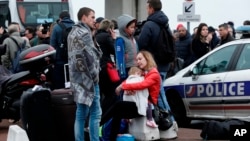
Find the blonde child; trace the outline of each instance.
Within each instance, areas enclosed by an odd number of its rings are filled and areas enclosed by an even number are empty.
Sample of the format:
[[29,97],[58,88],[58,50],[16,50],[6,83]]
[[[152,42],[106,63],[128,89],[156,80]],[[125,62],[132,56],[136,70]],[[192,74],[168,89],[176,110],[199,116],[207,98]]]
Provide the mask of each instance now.
[[[154,121],[152,115],[152,102],[151,104],[148,100],[149,94],[148,89],[144,89],[142,90],[138,90],[132,93],[128,92],[130,91],[125,91],[123,96],[123,100],[126,101],[131,101],[135,102],[137,107],[138,111],[139,114],[147,117],[147,120],[146,125],[150,127],[154,128],[158,127],[156,123]],[[128,73],[129,76],[128,77],[126,80],[126,83],[133,83],[140,82],[144,80],[144,76],[143,78],[142,74],[143,73],[141,69],[137,67],[131,67]]]

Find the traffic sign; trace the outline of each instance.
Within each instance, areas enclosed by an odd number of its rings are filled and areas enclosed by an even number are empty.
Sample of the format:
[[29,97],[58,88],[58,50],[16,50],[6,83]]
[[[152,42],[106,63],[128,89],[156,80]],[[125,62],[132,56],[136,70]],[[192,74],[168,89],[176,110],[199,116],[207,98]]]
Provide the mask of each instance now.
[[180,22],[200,22],[200,15],[177,15],[177,21]]
[[195,13],[195,3],[194,2],[186,1],[187,2],[183,2],[183,15],[194,15]]

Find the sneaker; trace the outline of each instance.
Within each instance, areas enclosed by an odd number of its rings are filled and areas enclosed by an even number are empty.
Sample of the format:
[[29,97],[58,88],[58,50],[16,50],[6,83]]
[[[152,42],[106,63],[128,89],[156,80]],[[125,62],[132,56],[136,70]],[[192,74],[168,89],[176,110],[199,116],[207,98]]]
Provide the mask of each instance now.
[[153,121],[148,120],[147,119],[146,125],[153,128],[157,128],[159,126],[152,120]]

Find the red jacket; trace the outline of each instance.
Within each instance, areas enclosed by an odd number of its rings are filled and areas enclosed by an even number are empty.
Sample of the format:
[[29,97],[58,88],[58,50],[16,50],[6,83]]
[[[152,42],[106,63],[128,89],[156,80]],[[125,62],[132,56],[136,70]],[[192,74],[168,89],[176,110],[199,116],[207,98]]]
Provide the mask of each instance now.
[[161,80],[160,75],[157,69],[155,68],[153,68],[146,74],[144,78],[145,78],[144,81],[136,83],[130,84],[126,84],[126,82],[125,80],[122,84],[122,89],[125,90],[142,90],[146,88],[148,88],[149,93],[151,97],[151,99],[149,99],[153,104],[157,104],[159,94],[160,90],[160,88]]

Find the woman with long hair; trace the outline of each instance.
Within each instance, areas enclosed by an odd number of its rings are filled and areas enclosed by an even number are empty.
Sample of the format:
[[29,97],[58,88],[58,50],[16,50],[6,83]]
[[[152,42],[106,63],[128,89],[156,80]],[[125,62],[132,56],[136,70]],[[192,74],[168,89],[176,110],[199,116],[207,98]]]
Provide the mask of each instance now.
[[195,58],[195,60],[199,59],[201,57],[211,50],[210,43],[210,42],[212,38],[211,34],[208,34],[208,28],[207,24],[203,23],[200,23],[198,27],[197,32],[195,35],[193,40],[192,41],[192,50],[194,54]]

